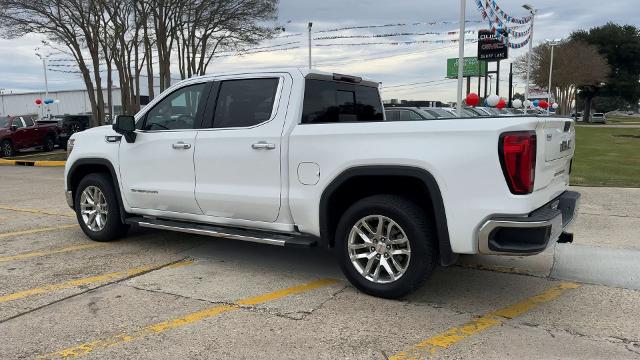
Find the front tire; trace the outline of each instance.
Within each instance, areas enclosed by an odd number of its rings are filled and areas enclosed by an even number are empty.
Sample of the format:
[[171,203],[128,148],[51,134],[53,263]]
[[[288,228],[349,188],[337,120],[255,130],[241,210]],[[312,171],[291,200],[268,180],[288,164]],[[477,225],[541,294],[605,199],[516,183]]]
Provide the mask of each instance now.
[[0,145],[0,152],[1,156],[7,158],[13,156],[15,152],[13,146],[11,142],[7,140],[4,140]]
[[361,200],[352,205],[343,215],[337,227],[335,244],[339,262],[345,276],[356,288],[370,295],[392,299],[401,298],[418,288],[433,271],[437,262],[436,239],[432,221],[421,207],[403,197],[392,195],[376,195]]
[[93,240],[101,242],[106,242],[115,240],[125,235],[129,226],[121,222],[120,213],[120,209],[118,204],[115,190],[111,179],[108,175],[100,173],[94,173],[86,176],[81,180],[74,195],[74,206],[79,224],[86,235]]
[[55,144],[54,138],[51,136],[47,136],[45,139],[43,146],[43,151],[46,152],[50,152],[54,150]]

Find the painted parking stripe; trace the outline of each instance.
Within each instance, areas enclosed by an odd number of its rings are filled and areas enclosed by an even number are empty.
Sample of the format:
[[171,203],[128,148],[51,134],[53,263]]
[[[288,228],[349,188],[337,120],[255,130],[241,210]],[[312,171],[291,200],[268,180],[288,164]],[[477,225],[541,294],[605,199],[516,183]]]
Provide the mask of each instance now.
[[0,257],[0,263],[21,260],[36,257],[48,256],[49,255],[64,253],[83,250],[91,249],[108,246],[104,243],[89,243],[87,244],[75,245],[47,250],[42,250],[29,252],[13,255]]
[[467,338],[491,328],[500,325],[506,321],[522,315],[536,308],[540,305],[551,301],[559,297],[568,290],[578,288],[580,285],[573,283],[562,283],[540,294],[533,296],[513,305],[501,309],[484,315],[458,327],[453,327],[439,334],[420,342],[409,349],[401,352],[390,357],[389,359],[396,360],[423,359],[435,353],[439,350],[446,349],[455,344]]
[[60,216],[69,217],[73,217],[77,216],[73,213],[65,213],[52,211],[41,209],[20,208],[3,205],[0,205],[0,210],[6,210],[18,212],[22,212],[39,214],[46,215]]
[[3,238],[18,236],[38,233],[54,231],[71,228],[78,227],[78,224],[67,224],[63,225],[51,227],[47,227],[31,229],[11,232],[5,233],[0,233],[0,239]]
[[116,335],[108,338],[92,341],[38,357],[45,359],[52,359],[76,357],[88,354],[96,350],[108,348],[143,338],[152,335],[162,333],[169,330],[175,329],[225,313],[240,309],[244,306],[256,305],[280,299],[289,296],[303,293],[337,283],[337,280],[329,279],[323,279],[249,298],[238,300],[234,304],[211,307],[176,318],[144,327],[133,332]]
[[184,260],[172,264],[154,265],[148,265],[121,271],[104,274],[78,279],[56,284],[51,284],[6,295],[0,297],[0,303],[12,301],[32,296],[44,294],[85,285],[123,279],[163,268],[172,268],[184,266],[192,264],[194,260]]

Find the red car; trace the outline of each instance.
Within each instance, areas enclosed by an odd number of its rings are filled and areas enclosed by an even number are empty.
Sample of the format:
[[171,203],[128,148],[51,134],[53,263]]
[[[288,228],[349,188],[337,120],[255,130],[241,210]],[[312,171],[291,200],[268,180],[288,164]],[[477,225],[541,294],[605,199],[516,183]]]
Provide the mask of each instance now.
[[36,123],[34,115],[25,115],[23,116],[18,116],[0,117],[0,157],[10,157],[14,155],[17,150],[35,147],[40,147],[45,151],[52,151],[58,139],[59,127],[55,124],[48,123],[44,124]]

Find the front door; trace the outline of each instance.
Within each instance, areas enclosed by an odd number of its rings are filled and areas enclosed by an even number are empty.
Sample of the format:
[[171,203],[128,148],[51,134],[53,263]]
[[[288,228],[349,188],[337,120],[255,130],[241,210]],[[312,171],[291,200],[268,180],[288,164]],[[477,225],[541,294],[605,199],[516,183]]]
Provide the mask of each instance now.
[[21,117],[15,117],[12,121],[12,125],[15,129],[12,138],[14,145],[14,149],[17,150],[30,146],[28,143],[29,141],[29,133],[25,126],[25,125]]
[[281,174],[282,134],[292,81],[289,75],[266,74],[262,76],[252,76],[244,78],[222,79],[215,83],[212,94],[217,93],[217,97],[210,96],[210,105],[207,112],[210,123],[208,129],[203,129],[198,133],[195,155],[196,177],[196,195],[198,203],[206,215],[232,219],[271,222],[276,221],[279,213],[281,197]]
[[196,202],[194,193],[195,179],[193,159],[196,135],[201,122],[202,113],[210,87],[210,83],[196,83],[177,89],[158,102],[138,120],[135,142],[129,143],[122,137],[119,152],[120,173],[123,193],[129,205],[134,208],[193,214],[203,214]]

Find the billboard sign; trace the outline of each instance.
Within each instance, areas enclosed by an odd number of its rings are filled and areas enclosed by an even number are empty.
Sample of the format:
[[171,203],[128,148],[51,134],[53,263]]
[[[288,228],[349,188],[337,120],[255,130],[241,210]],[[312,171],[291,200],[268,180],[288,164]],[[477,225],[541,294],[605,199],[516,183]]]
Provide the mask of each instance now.
[[502,41],[490,30],[478,30],[478,59],[486,61],[495,61],[504,60],[508,58],[508,46]]
[[[483,61],[479,61],[476,57],[464,57],[464,70],[463,77],[472,77],[485,76],[487,71],[487,63]],[[459,58],[448,58],[447,61],[447,78],[457,78],[458,74],[458,68]]]

